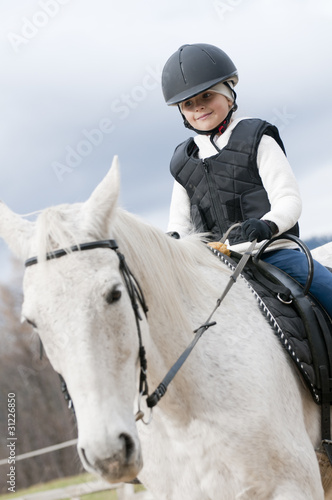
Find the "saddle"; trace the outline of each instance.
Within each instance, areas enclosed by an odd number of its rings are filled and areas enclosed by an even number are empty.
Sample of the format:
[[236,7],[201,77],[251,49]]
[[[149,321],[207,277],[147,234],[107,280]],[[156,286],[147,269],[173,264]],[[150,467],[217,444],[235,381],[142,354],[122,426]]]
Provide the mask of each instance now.
[[[250,258],[241,273],[255,297],[262,312],[270,324],[282,345],[295,364],[311,394],[315,403],[321,406],[321,429],[322,445],[332,465],[332,450],[330,408],[332,401],[332,320],[325,310],[309,292],[313,273],[313,261],[310,251],[300,239],[292,235],[283,235],[283,239],[287,238],[297,243],[307,256],[309,268],[307,283],[304,287],[284,272],[272,265],[260,259],[261,255],[270,244],[278,238],[273,239],[264,244],[256,256]],[[234,270],[243,255],[233,252],[227,256],[214,249],[212,251],[229,267]]]

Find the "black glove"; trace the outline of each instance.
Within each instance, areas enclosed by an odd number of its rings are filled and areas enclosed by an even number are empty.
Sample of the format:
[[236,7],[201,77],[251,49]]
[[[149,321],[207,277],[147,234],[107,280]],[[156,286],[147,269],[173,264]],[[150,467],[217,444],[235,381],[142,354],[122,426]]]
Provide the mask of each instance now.
[[274,222],[251,218],[242,223],[241,228],[242,237],[247,241],[252,241],[257,239],[257,242],[261,242],[263,240],[270,239],[274,234],[278,232],[278,228]]

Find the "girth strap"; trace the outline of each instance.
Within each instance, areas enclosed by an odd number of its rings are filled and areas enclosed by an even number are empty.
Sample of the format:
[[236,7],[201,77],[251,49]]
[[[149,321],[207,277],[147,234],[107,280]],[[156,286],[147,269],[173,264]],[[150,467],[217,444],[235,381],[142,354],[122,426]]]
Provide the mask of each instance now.
[[322,445],[332,465],[332,452],[331,427],[331,419],[330,414],[331,410],[332,382],[331,378],[329,376],[328,370],[326,366],[320,366],[320,370],[322,391],[321,420],[321,427]]

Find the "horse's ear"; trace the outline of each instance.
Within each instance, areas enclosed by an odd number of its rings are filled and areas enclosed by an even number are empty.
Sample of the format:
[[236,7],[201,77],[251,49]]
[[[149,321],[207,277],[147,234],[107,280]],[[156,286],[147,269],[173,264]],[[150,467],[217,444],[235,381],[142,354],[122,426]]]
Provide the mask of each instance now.
[[29,256],[30,244],[34,229],[34,223],[24,219],[10,210],[1,200],[0,203],[0,237],[2,237],[9,247],[17,257],[23,260]]
[[95,189],[88,200],[84,203],[83,208],[84,224],[86,229],[90,232],[98,233],[98,237],[103,237],[107,232],[110,220],[117,205],[120,187],[120,178],[119,171],[118,158],[116,155],[113,160],[111,168],[99,185]]

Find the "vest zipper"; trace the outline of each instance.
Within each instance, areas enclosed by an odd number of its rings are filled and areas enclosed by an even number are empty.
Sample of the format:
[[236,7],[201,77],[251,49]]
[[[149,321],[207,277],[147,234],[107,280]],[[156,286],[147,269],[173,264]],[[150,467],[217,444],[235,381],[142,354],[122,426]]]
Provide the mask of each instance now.
[[209,164],[207,160],[203,159],[202,161],[204,172],[206,178],[212,206],[215,216],[217,224],[221,233],[224,234],[227,230],[227,226],[225,222],[224,215],[221,208],[219,203],[215,204],[215,200],[218,200],[218,195],[215,183],[212,181],[209,170]]

